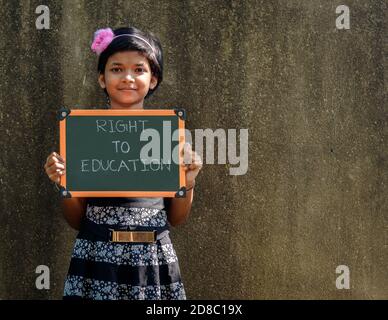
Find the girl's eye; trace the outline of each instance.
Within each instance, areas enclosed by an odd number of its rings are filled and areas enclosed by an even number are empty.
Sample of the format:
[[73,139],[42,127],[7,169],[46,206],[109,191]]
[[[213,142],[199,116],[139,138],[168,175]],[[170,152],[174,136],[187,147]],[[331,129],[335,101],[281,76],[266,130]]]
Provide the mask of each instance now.
[[111,71],[116,72],[120,72],[121,70],[121,68],[112,68]]
[[146,70],[143,68],[139,67],[135,69],[135,72],[143,72]]

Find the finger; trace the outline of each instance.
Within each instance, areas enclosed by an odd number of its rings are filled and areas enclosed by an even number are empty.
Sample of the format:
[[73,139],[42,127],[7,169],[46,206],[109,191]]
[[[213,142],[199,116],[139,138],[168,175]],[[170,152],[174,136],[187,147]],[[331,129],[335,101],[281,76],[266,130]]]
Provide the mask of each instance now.
[[203,165],[202,158],[199,156],[198,156],[195,161],[196,165],[197,164],[201,169]]
[[196,169],[200,170],[202,167],[202,161],[200,157],[200,156],[197,155],[194,159],[192,165],[191,163],[188,167],[189,170],[196,170]]
[[202,160],[200,156],[195,152],[194,151],[193,158],[193,164],[200,165],[202,165]]
[[183,150],[183,160],[184,164],[190,164],[192,163],[192,159],[193,153],[191,146],[189,143],[185,143]]
[[55,164],[51,165],[57,169],[65,169],[65,164],[57,162],[58,163],[53,163]]
[[57,162],[55,162],[50,165],[51,166],[46,166],[46,171],[57,171],[57,169],[58,169],[62,170],[66,168],[64,164]]
[[190,143],[186,142],[186,144],[185,142],[181,150],[182,153],[186,152],[190,152],[192,151],[192,147]]
[[55,156],[55,152],[50,153],[49,155],[46,159],[45,165],[46,164],[47,164],[52,157]]
[[182,158],[183,157],[185,159],[191,157],[192,151],[190,147],[189,148],[184,146],[181,150],[180,154]]
[[183,166],[190,165],[193,161],[192,162],[192,157],[187,155],[187,154],[181,158],[181,160],[180,164]]
[[55,152],[53,152],[53,155],[62,162],[64,162],[64,161],[63,157],[59,154]]
[[45,166],[46,167],[51,167],[53,164],[58,163],[59,163],[59,160],[53,155],[54,156],[50,156],[47,160]]
[[60,159],[60,158],[53,155],[54,156],[49,157],[47,161],[45,166],[46,168],[50,167],[54,164],[56,163],[65,164],[65,162],[61,160]]
[[53,174],[57,172],[65,172],[65,166],[62,165],[58,163],[57,163],[55,164],[54,164],[50,167],[47,169],[46,170],[46,171],[48,175]]
[[47,174],[50,176],[51,175],[55,175],[59,176],[59,177],[64,175],[66,174],[66,170],[64,170],[58,169],[53,171]]
[[60,162],[65,162],[62,156],[55,152],[52,152],[48,157],[46,162],[47,162],[52,159],[54,158],[58,160]]
[[191,155],[192,161],[193,162],[197,161],[199,156],[194,150]]
[[194,155],[191,159],[191,161],[186,163],[186,166],[191,170],[192,170],[198,167],[202,167],[202,161],[200,156],[198,155]]

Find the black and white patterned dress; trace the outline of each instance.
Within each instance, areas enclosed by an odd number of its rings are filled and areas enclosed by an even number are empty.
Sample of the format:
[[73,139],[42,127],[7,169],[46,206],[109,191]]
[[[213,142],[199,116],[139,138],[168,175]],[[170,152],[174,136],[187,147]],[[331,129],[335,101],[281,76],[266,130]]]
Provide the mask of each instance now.
[[[160,198],[89,198],[85,218],[76,240],[64,289],[64,299],[126,300],[179,300],[186,299],[185,291],[181,279],[179,266],[177,257],[169,236],[166,208],[168,204],[168,199]],[[154,243],[124,243],[110,242],[101,232],[112,228],[116,230],[159,230],[158,240]]]

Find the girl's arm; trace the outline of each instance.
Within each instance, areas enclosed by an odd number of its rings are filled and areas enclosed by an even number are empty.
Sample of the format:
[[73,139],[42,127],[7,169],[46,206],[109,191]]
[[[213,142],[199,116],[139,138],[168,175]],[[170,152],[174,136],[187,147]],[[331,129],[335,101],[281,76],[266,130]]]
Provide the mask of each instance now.
[[176,226],[182,224],[186,222],[189,216],[193,199],[193,189],[192,189],[188,191],[187,190],[186,197],[184,198],[173,198],[171,199],[171,203],[168,209],[168,219],[169,223],[173,226]]
[[194,191],[195,179],[202,167],[202,161],[200,156],[196,152],[191,149],[191,145],[187,143],[184,147],[182,151],[184,162],[183,164],[185,172],[186,178],[186,182],[187,190],[185,198],[172,198],[168,210],[168,221],[172,226],[176,226],[185,223],[189,216],[192,204]]
[[81,223],[83,217],[86,211],[87,202],[87,198],[65,198],[63,199],[62,200],[62,208],[64,217],[68,224],[73,228],[77,230],[79,230]]
[[[62,206],[64,217],[71,227],[78,230],[80,226],[82,218],[86,211],[87,199],[85,198],[63,198],[62,201]],[[46,173],[50,180],[58,184],[60,183],[61,176],[65,173],[66,167],[64,159],[56,152],[52,152],[47,158],[44,166]]]

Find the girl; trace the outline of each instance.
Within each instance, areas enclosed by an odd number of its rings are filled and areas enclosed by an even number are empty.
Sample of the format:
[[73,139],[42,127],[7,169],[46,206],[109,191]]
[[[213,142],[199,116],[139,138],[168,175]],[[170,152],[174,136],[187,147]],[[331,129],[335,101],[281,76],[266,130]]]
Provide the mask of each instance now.
[[[177,257],[169,236],[169,225],[175,226],[185,222],[188,217],[193,199],[194,181],[202,166],[200,156],[190,148],[186,143],[184,151],[185,158],[190,165],[182,164],[186,173],[187,198],[71,198],[62,200],[62,206],[65,218],[70,225],[79,231],[75,244],[64,290],[64,299],[186,299],[184,287],[181,281],[180,271]],[[143,109],[144,99],[150,96],[160,84],[163,78],[163,60],[160,42],[154,35],[143,32],[133,27],[117,29],[113,31],[109,28],[97,30],[91,48],[98,56],[98,82],[107,95],[111,109]],[[57,153],[53,152],[46,160],[45,171],[52,181],[59,183],[61,175],[65,174],[66,167],[64,159]],[[141,231],[156,231],[156,241],[135,241]],[[111,235],[118,232],[126,237],[125,242],[115,242],[116,238]]]

